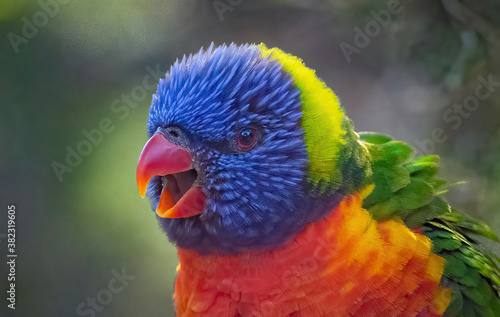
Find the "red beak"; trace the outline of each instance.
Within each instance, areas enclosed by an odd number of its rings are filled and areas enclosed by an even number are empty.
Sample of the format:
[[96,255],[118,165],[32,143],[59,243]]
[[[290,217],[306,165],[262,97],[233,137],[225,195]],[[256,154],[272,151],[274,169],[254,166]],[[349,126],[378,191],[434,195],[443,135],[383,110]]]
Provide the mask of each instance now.
[[[174,174],[187,171],[192,169],[192,159],[190,154],[183,148],[170,142],[160,133],[152,136],[143,149],[139,158],[136,175],[139,192],[142,197],[146,194],[147,186],[150,180],[155,176],[161,176]],[[175,204],[169,190],[165,186],[162,190],[158,207],[156,211],[157,215],[163,218],[182,218],[194,216],[202,213],[206,196],[201,192],[200,187],[191,187]]]

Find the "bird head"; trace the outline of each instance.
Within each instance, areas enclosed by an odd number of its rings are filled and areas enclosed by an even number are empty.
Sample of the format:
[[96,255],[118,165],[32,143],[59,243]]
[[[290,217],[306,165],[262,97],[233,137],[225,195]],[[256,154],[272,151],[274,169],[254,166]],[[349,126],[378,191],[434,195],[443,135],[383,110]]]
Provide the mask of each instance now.
[[208,48],[174,63],[154,94],[147,124],[149,139],[140,156],[137,171],[137,181],[140,193],[148,197],[161,225],[171,241],[180,248],[194,250],[200,253],[233,253],[274,248],[286,242],[307,225],[324,217],[338,204],[344,195],[360,186],[367,162],[357,137],[336,96],[301,60],[276,48],[269,49],[263,45],[232,45]]

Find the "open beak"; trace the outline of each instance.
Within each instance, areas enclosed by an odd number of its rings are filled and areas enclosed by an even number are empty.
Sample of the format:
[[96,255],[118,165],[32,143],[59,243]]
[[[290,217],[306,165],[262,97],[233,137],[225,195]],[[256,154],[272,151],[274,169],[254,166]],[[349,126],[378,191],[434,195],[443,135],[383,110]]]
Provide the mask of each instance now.
[[168,141],[161,133],[157,133],[148,140],[140,155],[136,173],[138,190],[141,196],[145,196],[148,184],[154,176],[160,176],[159,180],[162,184],[162,190],[158,206],[156,212],[159,217],[166,218],[182,218],[191,217],[202,213],[206,196],[201,191],[200,187],[196,187],[192,186],[197,177],[197,173],[192,167],[192,157],[185,149]]

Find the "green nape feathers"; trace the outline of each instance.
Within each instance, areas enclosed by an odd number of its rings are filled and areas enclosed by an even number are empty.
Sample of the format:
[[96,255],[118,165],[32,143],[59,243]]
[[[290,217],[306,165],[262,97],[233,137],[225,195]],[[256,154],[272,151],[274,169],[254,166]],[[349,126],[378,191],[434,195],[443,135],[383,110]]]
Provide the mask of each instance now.
[[358,139],[351,122],[345,115],[338,98],[324,82],[315,75],[315,71],[305,66],[300,58],[284,52],[277,48],[269,49],[262,43],[259,47],[263,57],[267,57],[280,63],[285,71],[293,78],[295,86],[299,87],[302,110],[302,126],[305,132],[305,139],[307,150],[309,154],[309,181],[314,187],[314,194],[318,195],[328,192],[332,192],[342,187],[345,192],[352,192],[356,189],[361,189],[362,181],[371,173],[365,157],[365,149],[358,144]]

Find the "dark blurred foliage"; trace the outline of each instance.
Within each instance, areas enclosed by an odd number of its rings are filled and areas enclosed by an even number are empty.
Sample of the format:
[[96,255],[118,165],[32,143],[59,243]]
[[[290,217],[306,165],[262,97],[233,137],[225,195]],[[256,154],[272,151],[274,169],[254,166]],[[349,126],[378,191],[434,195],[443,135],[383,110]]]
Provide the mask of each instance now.
[[[114,270],[136,276],[96,316],[173,316],[171,298],[177,260],[175,251],[157,225],[146,201],[140,199],[135,187],[135,163],[146,138],[147,111],[153,88],[127,112],[113,112],[114,101],[134,92],[148,74],[147,67],[165,72],[176,59],[210,44],[262,42],[301,57],[338,95],[357,129],[384,132],[418,147],[440,127],[447,139],[427,149],[443,157],[443,175],[454,181],[465,180],[465,184],[456,186],[448,195],[453,204],[484,220],[500,234],[500,163],[500,93],[495,91],[455,127],[442,116],[455,105],[474,95],[479,76],[500,79],[500,3],[496,1],[449,0],[435,1],[401,1],[401,13],[390,15],[390,19],[360,52],[352,55],[349,64],[340,49],[341,42],[353,44],[356,26],[362,29],[375,18],[373,14],[388,9],[389,1],[376,0],[308,1],[302,0],[242,1],[67,1],[40,27],[35,35],[18,45],[16,53],[8,38],[11,32],[21,36],[23,27],[44,9],[38,1],[19,0],[0,4],[0,100],[2,137],[0,162],[3,210],[7,212],[7,204],[14,203],[17,209],[17,307],[14,315],[2,299],[0,316],[74,316],[79,304],[107,289]],[[59,181],[52,167],[54,161],[65,164],[68,146],[74,149],[86,138],[81,130],[95,130],[105,117],[116,127],[93,147],[88,155]],[[5,299],[7,267],[2,265],[0,279]],[[220,16],[214,5],[221,2],[231,7]],[[6,232],[6,216],[1,216],[0,233]],[[0,248],[5,255],[6,241],[3,237]]]

